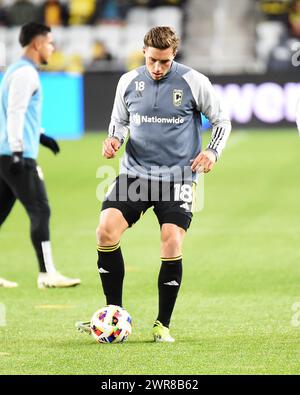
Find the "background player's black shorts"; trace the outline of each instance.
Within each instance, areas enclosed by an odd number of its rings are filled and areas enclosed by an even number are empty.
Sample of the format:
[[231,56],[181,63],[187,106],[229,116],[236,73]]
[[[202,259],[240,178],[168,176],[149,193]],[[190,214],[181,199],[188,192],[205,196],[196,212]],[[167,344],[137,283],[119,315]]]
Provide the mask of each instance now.
[[48,224],[50,213],[50,208],[41,170],[34,159],[24,158],[24,169],[18,174],[12,174],[10,170],[11,156],[4,155],[0,157],[0,227],[9,214],[17,199],[23,204],[32,221],[32,229],[36,229],[38,226],[37,224],[41,222],[46,235],[43,240],[49,240],[49,235]]
[[114,208],[119,209],[130,227],[145,213],[148,208],[152,206],[161,227],[165,223],[170,223],[175,224],[185,230],[189,228],[192,218],[192,208],[194,201],[194,186],[192,182],[167,182],[148,180],[121,174],[116,179],[110,187],[102,204],[102,210],[109,208]]

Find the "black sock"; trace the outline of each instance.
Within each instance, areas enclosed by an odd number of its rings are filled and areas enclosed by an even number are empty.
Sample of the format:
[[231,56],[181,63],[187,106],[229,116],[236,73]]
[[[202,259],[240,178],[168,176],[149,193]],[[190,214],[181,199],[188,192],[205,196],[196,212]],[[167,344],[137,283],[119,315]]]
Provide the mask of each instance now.
[[37,244],[34,244],[34,246],[38,262],[39,266],[39,272],[41,272],[46,273],[47,271],[46,269],[44,257],[41,245],[41,243]]
[[172,313],[174,308],[177,296],[180,286],[182,278],[182,258],[180,255],[179,257],[169,258],[162,258],[162,263],[158,279],[159,301],[159,311],[157,319],[161,322],[164,326],[169,327],[170,322]]
[[30,230],[31,240],[36,253],[37,258],[39,266],[39,272],[47,272],[47,267],[43,250],[42,243],[49,241],[50,237],[49,225],[50,211],[49,207],[45,202],[45,206],[43,210],[36,211],[32,210],[28,210],[29,215],[31,224]]
[[104,293],[106,297],[106,304],[112,304],[122,306],[122,291],[124,275],[125,274],[124,263],[121,250],[119,243],[115,244],[117,245],[111,246],[98,246],[98,261],[97,263],[100,276]]

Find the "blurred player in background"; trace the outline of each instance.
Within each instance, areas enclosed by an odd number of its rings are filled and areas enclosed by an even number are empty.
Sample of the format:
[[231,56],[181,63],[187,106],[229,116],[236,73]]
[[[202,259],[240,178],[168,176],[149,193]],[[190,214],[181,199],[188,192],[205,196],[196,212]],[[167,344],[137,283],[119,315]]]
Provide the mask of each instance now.
[[[50,27],[32,22],[23,26],[20,33],[19,41],[24,50],[22,58],[10,66],[4,75],[0,88],[0,227],[2,225],[11,211],[17,199],[22,203],[30,219],[31,238],[39,264],[39,273],[37,282],[39,288],[52,287],[68,287],[78,285],[80,280],[65,277],[56,271],[52,257],[49,229],[50,210],[41,168],[37,167],[36,159],[38,155],[39,143],[47,147],[56,155],[59,151],[59,146],[54,139],[41,133],[41,110],[42,94],[38,71],[38,66],[47,63],[54,50],[54,46]],[[0,287],[16,287],[17,283],[0,278]],[[22,252],[20,252],[20,265],[22,265]],[[0,256],[4,259],[2,247]]]
[[[210,172],[219,158],[230,133],[231,124],[208,78],[192,69],[174,61],[177,51],[179,40],[173,30],[168,27],[155,27],[148,32],[144,38],[144,53],[146,65],[124,74],[118,83],[109,131],[109,137],[104,141],[103,154],[107,159],[114,158],[130,130],[130,136],[126,145],[126,151],[122,161],[120,173],[103,203],[97,234],[98,242],[98,267],[107,304],[122,305],[122,290],[124,274],[124,264],[120,244],[120,239],[124,231],[138,221],[148,208],[153,206],[161,229],[161,267],[158,279],[159,302],[158,315],[153,328],[154,342],[174,342],[168,329],[182,279],[182,243],[192,220],[193,187],[197,179],[197,173],[201,171]],[[213,127],[211,141],[206,149],[201,150],[201,112],[206,115]],[[130,196],[130,190],[138,181],[140,199],[136,201],[135,196]],[[80,331],[90,332],[89,323],[80,322],[76,325]],[[168,190],[170,194],[166,200],[163,190]],[[153,199],[153,191],[157,194],[158,199]]]

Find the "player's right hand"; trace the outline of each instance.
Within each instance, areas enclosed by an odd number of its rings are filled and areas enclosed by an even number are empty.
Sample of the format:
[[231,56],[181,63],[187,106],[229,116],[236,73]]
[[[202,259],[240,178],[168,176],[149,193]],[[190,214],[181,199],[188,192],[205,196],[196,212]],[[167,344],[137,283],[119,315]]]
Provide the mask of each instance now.
[[9,169],[12,174],[16,175],[21,173],[24,167],[24,163],[23,152],[13,152],[11,157],[11,161]]
[[121,145],[119,140],[117,138],[113,137],[108,137],[110,138],[105,139],[103,143],[102,151],[102,155],[106,158],[109,159],[114,158]]

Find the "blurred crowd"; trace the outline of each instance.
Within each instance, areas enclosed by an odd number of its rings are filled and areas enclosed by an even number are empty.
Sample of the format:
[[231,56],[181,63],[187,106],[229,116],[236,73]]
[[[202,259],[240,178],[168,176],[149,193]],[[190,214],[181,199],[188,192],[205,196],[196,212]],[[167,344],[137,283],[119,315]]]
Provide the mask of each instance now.
[[300,49],[300,0],[259,0],[259,5],[262,19],[257,26],[257,43],[258,55],[267,62],[267,69],[270,71],[291,70],[295,69],[291,61],[293,54]]
[[183,7],[187,0],[60,0],[52,0],[40,1],[22,0],[8,1],[0,0],[0,25],[9,27],[12,26],[19,26],[33,20],[53,26],[86,25],[84,24],[92,25],[100,23],[125,23],[128,11],[134,7],[144,7],[150,9],[163,6],[168,6]]
[[[47,69],[56,71],[60,70],[82,72],[86,70],[128,70],[143,64],[142,41],[144,35],[152,26],[166,24],[173,26],[184,42],[180,47],[179,58],[190,50],[193,54],[195,47],[187,48],[186,43],[197,30],[202,26],[202,37],[204,25],[208,28],[207,36],[211,27],[201,21],[202,12],[196,19],[196,26],[188,29],[188,25],[191,20],[191,13],[187,10],[194,9],[191,4],[205,0],[45,0],[0,0],[0,42],[4,43],[6,48],[6,59],[7,65],[15,60],[20,50],[17,39],[19,26],[33,20],[52,26],[56,47],[56,51]],[[295,70],[291,61],[295,53],[300,50],[300,0],[236,0],[240,5],[249,3],[256,29],[249,37],[252,42],[249,52],[254,56],[259,72]],[[225,1],[220,2],[214,1],[206,3],[205,10],[219,15],[218,9],[224,7],[229,13],[225,18],[230,18],[230,12],[235,11],[225,6],[235,2]],[[238,25],[242,32],[244,22],[241,20]],[[255,54],[253,55],[253,43],[255,43]],[[195,66],[201,68],[201,64]]]
[[[56,46],[56,50],[47,69],[55,71],[59,70],[81,72],[85,70],[96,70],[116,68],[127,70],[137,66],[143,63],[142,49],[142,38],[147,29],[156,24],[157,10],[165,10],[165,20],[182,32],[185,6],[188,0],[48,0],[44,1],[36,0],[0,0],[0,41],[6,42],[7,54],[7,63],[13,61],[18,54],[17,32],[20,26],[30,21],[36,21],[52,27]],[[157,23],[162,23],[158,19]]]
[[285,29],[288,36],[293,37],[300,38],[300,0],[260,0],[260,8],[262,13],[268,21],[275,21],[280,22]]

